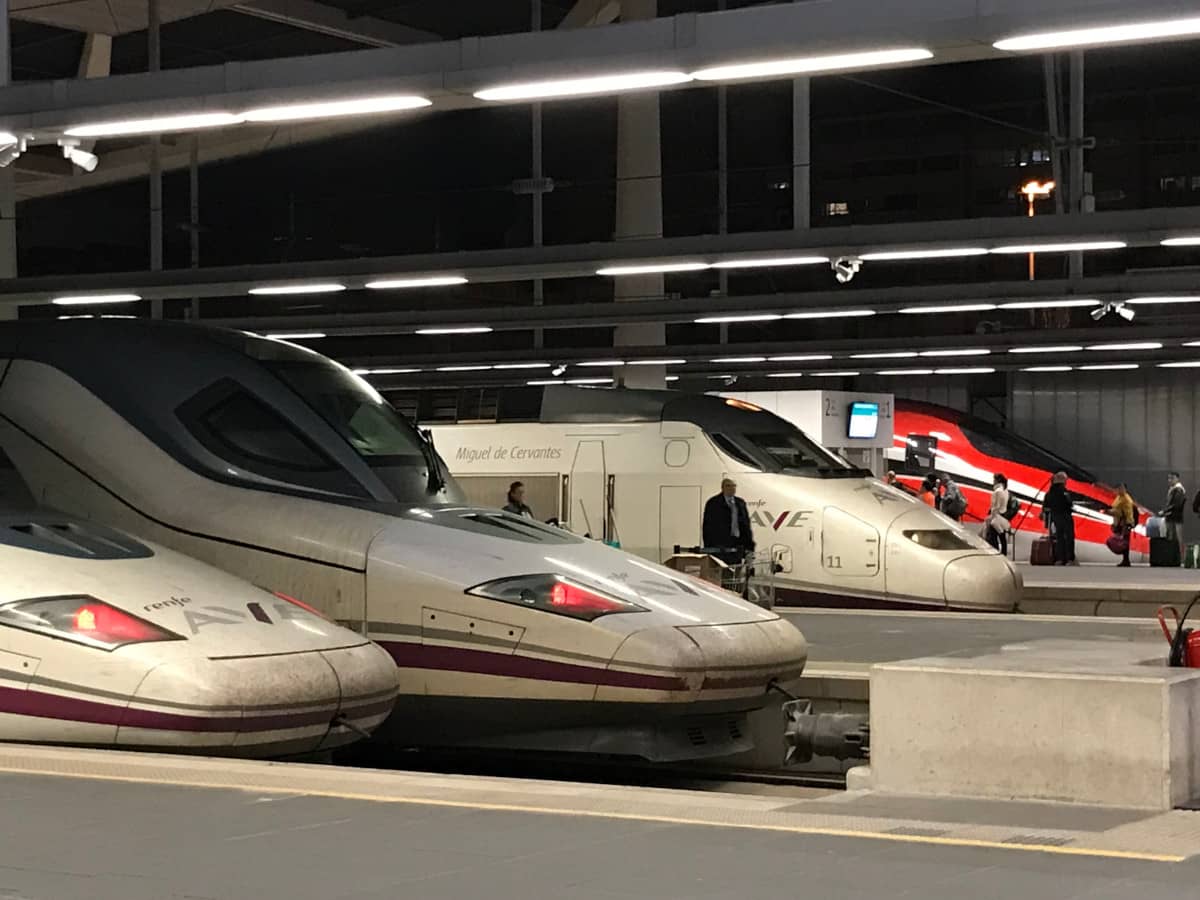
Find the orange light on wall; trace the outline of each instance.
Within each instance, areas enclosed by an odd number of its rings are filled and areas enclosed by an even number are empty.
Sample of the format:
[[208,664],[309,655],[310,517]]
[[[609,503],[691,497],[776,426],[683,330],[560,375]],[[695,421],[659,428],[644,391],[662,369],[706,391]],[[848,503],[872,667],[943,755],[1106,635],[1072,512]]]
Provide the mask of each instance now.
[[[1035,203],[1038,199],[1048,199],[1056,188],[1056,184],[1053,180],[1044,183],[1037,181],[1029,181],[1020,188],[1020,192],[1027,200],[1028,217],[1033,218],[1036,213]],[[1029,256],[1029,281],[1035,280],[1035,254],[1031,252]]]

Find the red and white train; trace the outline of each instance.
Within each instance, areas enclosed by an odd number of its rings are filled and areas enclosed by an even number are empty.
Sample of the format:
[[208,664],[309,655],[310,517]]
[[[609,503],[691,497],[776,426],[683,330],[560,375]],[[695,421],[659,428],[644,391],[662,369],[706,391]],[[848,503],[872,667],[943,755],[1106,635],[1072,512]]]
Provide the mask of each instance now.
[[[969,527],[981,524],[988,514],[994,474],[1001,473],[1008,478],[1010,491],[1021,500],[1021,511],[1012,521],[1016,540],[1009,549],[1019,559],[1028,559],[1032,541],[1046,534],[1041,505],[1055,472],[1067,472],[1067,487],[1073,500],[1077,558],[1081,562],[1116,562],[1105,544],[1111,533],[1111,508],[1117,492],[1087,471],[1028,440],[980,418],[934,404],[897,399],[895,412],[894,445],[888,452],[889,463],[903,485],[915,491],[930,472],[947,473],[959,484],[969,505],[962,522]],[[1148,541],[1141,526],[1133,534],[1131,557],[1136,561],[1148,554]],[[1141,508],[1138,523],[1144,523],[1147,511]]]

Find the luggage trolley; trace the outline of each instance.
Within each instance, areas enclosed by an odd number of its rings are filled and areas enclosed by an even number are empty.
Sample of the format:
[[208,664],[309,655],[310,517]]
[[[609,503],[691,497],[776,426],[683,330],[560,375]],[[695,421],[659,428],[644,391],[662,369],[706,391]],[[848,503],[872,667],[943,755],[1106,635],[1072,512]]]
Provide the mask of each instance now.
[[739,548],[685,547],[675,545],[673,556],[663,563],[668,567],[694,576],[719,586],[765,609],[773,609],[775,605],[775,576],[780,568],[772,551],[744,552]]

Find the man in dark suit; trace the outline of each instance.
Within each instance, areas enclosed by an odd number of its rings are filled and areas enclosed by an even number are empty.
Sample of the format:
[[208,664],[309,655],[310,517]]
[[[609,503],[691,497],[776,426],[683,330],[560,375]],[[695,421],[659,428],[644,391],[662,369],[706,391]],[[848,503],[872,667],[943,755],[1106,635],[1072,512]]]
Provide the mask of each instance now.
[[732,479],[726,478],[722,480],[721,493],[710,498],[705,505],[703,519],[703,543],[706,548],[719,548],[722,552],[717,557],[730,564],[740,564],[748,553],[755,549],[751,523],[746,502],[736,495],[737,485]]

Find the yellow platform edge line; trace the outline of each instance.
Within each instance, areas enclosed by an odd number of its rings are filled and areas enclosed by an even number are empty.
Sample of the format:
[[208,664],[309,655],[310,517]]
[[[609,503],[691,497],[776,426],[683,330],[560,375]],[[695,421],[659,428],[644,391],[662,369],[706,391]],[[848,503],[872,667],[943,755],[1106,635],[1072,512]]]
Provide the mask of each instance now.
[[0,774],[50,777],[250,793],[307,796],[368,802],[474,810],[603,819],[698,827],[760,831],[810,836],[850,838],[947,847],[1002,850],[1070,856],[1164,863],[1179,863],[1188,860],[1189,856],[1098,848],[1016,843],[960,838],[899,834],[864,830],[749,823],[735,823],[690,818],[525,805],[397,796],[330,790],[323,790],[153,778],[148,776],[116,775],[67,772],[44,769],[0,766]]

